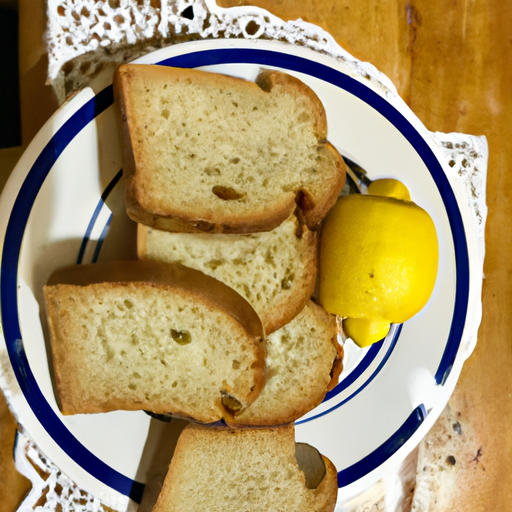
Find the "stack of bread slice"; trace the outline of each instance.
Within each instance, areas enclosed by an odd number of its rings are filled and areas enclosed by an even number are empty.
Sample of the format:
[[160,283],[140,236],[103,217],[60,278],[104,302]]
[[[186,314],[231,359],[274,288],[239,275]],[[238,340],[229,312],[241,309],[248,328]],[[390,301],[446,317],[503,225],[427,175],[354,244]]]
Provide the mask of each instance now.
[[[45,288],[57,388],[62,413],[103,412],[118,409],[148,411],[185,417],[203,423],[223,422],[225,427],[195,426],[184,432],[183,449],[174,458],[156,510],[292,510],[285,505],[293,495],[297,502],[294,510],[333,510],[337,486],[333,465],[322,457],[323,476],[313,490],[307,488],[306,470],[300,470],[289,442],[294,437],[293,422],[314,408],[337,382],[343,361],[335,318],[311,300],[317,277],[318,227],[338,197],[345,180],[344,162],[328,140],[324,107],[312,90],[294,76],[275,71],[262,71],[255,83],[223,75],[161,66],[129,64],[118,67],[114,80],[114,91],[120,119],[127,214],[138,223],[138,261],[73,267],[55,273]],[[233,503],[230,493],[217,493],[214,478],[208,486],[203,481],[211,471],[200,463],[213,464],[221,455],[237,463],[221,477],[238,498]],[[177,505],[196,485],[202,486],[213,501],[205,508],[204,496],[193,505]],[[269,465],[286,470],[269,487],[269,475],[260,471]],[[288,447],[273,454],[265,453],[281,442]],[[190,464],[188,453],[198,457]],[[224,447],[212,451],[211,444]],[[263,504],[274,502],[274,509]]]

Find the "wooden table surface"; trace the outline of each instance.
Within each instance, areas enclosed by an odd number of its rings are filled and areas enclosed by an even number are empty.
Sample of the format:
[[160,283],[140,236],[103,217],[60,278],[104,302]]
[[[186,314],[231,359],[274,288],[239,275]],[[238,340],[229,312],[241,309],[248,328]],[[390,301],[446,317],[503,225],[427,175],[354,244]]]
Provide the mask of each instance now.
[[[218,0],[223,7],[245,4],[258,5],[287,20],[300,18],[319,25],[331,33],[339,43],[359,59],[369,61],[391,78],[412,109],[431,131],[454,131],[487,136],[490,150],[487,188],[488,218],[486,232],[485,280],[483,290],[483,317],[476,350],[466,364],[449,406],[472,428],[479,455],[472,464],[463,460],[457,461],[454,476],[459,491],[447,493],[442,505],[432,503],[430,510],[452,510],[475,512],[512,510],[512,436],[509,432],[512,424],[512,256],[512,192],[512,86],[512,0],[253,0],[249,2],[234,0]],[[35,7],[30,0],[20,0],[21,39],[20,62],[22,101],[23,144],[27,144],[45,120],[57,107],[50,88],[44,86],[46,59],[40,39],[44,24],[44,7]],[[26,489],[21,482],[19,491],[5,491],[6,477],[12,478],[12,468],[6,463],[0,466],[0,510],[13,511]],[[12,436],[13,424],[4,413],[5,420],[0,420],[0,441],[8,443]],[[36,117],[30,105],[37,91],[39,109]],[[465,495],[465,506],[459,507],[460,497]],[[0,404],[0,418],[6,408]]]

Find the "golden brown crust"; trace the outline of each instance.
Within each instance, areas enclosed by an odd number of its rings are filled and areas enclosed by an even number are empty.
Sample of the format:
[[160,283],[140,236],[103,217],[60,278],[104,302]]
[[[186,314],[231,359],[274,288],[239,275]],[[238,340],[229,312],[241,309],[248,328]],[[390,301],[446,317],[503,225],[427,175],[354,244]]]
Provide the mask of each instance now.
[[343,346],[339,343],[338,338],[339,333],[340,335],[340,326],[336,321],[336,335],[332,338],[332,342],[336,350],[337,354],[335,359],[333,365],[331,372],[331,380],[325,392],[331,391],[338,384],[340,375],[343,370],[343,366],[344,350]]
[[47,286],[58,284],[71,284],[84,286],[95,283],[122,283],[149,282],[155,285],[181,289],[223,309],[236,320],[241,323],[250,334],[258,338],[264,338],[265,334],[260,319],[250,304],[234,290],[221,282],[196,270],[177,264],[137,260],[139,261],[121,261],[83,265],[72,265],[55,271],[47,281]]
[[[297,350],[288,350],[289,357],[296,361],[302,359],[309,362],[311,353],[318,350],[322,351],[322,357],[318,357],[315,363],[311,362],[309,369],[314,368],[314,375],[312,379],[313,369],[309,375],[305,375],[298,364],[294,373],[301,375],[305,390],[300,395],[296,396],[289,392],[289,388],[283,387],[277,391],[268,383],[260,396],[254,402],[238,415],[227,415],[225,419],[226,423],[233,427],[242,426],[250,426],[267,427],[291,424],[312,410],[322,402],[327,392],[337,384],[342,367],[342,360],[343,350],[338,341],[338,327],[334,316],[312,301],[307,306],[307,331],[313,327],[317,327],[317,333],[313,336],[318,336],[325,341],[319,347],[301,352]],[[289,382],[293,382],[294,375],[287,374],[290,369],[279,370],[269,365],[269,373],[277,377],[281,372]],[[269,357],[272,357],[272,336],[267,341]],[[318,332],[323,329],[330,338],[326,341],[324,333]],[[335,350],[329,351],[327,346],[330,342]],[[304,337],[310,336],[310,332],[303,332]],[[319,324],[325,327],[319,328]],[[327,366],[332,363],[331,367]]]
[[[104,397],[89,399],[81,392],[81,384],[73,365],[81,363],[68,356],[67,346],[66,323],[62,320],[59,302],[62,294],[70,296],[67,289],[78,286],[88,288],[100,285],[104,291],[109,288],[125,290],[142,286],[171,290],[183,296],[188,296],[199,304],[204,304],[210,309],[221,311],[232,319],[226,323],[226,328],[244,331],[243,337],[251,342],[250,349],[255,357],[251,369],[251,390],[243,397],[237,397],[244,408],[256,399],[265,385],[266,377],[264,331],[258,316],[250,305],[236,292],[222,283],[197,271],[182,266],[157,262],[131,261],[88,265],[77,265],[58,270],[50,278],[44,290],[51,340],[55,382],[58,392],[59,405],[63,414],[91,413],[104,412],[111,410],[149,410],[161,414],[170,413],[207,423],[219,420],[219,410],[226,414],[228,410],[223,404],[220,396],[209,410],[192,410],[174,404],[171,410],[165,397],[155,400],[136,402],[120,397]],[[229,394],[233,390],[226,385],[223,390]]]
[[145,224],[137,223],[137,242],[136,240],[137,248],[137,257],[145,261],[147,252],[148,252],[147,248],[148,228]]
[[315,495],[314,507],[313,512],[333,512],[336,506],[338,489],[337,476],[337,470],[331,461],[326,457],[322,455],[323,460],[326,468],[326,474],[318,487],[313,491]]
[[293,194],[283,194],[278,203],[274,202],[272,214],[255,212],[245,215],[238,215],[236,221],[221,218],[217,213],[214,217],[192,218],[179,213],[174,214],[154,212],[150,213],[133,198],[133,182],[128,175],[126,179],[125,198],[126,209],[129,217],[136,222],[159,229],[171,232],[225,234],[245,234],[270,231],[281,224],[292,214],[296,207],[296,200]]
[[89,412],[93,412],[87,400],[83,400],[81,404],[77,404],[75,399],[74,386],[71,386],[68,381],[74,377],[74,371],[65,371],[61,370],[67,363],[65,345],[65,340],[58,325],[59,321],[58,300],[55,296],[55,288],[46,286],[43,288],[44,294],[49,333],[50,333],[53,376],[56,392],[55,397],[60,410],[64,414],[74,414],[78,408],[83,407]]
[[324,142],[327,137],[327,121],[323,105],[317,95],[307,86],[303,82],[292,75],[274,70],[268,70],[264,69],[259,74],[256,80],[256,84],[262,89],[268,92],[273,91],[279,93],[279,89],[284,89],[285,91],[296,90],[296,97],[310,104],[310,109],[314,117],[313,125],[315,134],[319,142]]
[[330,153],[324,171],[327,175],[316,188],[305,182],[302,189],[284,191],[259,210],[238,211],[234,214],[225,209],[205,210],[197,205],[192,209],[185,210],[170,202],[163,207],[154,205],[152,195],[147,192],[141,175],[143,171],[136,159],[142,137],[131,122],[130,113],[134,107],[128,91],[133,74],[142,66],[149,82],[161,83],[163,74],[173,74],[173,80],[191,80],[197,83],[212,83],[220,87],[257,89],[257,84],[226,76],[193,70],[185,70],[160,66],[138,65],[122,65],[116,70],[113,83],[116,103],[118,107],[123,154],[123,168],[125,183],[125,197],[127,213],[135,221],[158,229],[181,232],[236,233],[250,233],[272,230],[292,214],[297,204],[305,210],[305,216],[308,227],[316,229],[334,203],[345,181],[345,169],[341,155],[330,145],[325,143],[327,126],[323,106],[314,92],[298,79],[277,71],[263,71],[258,80],[265,90],[278,94],[281,88],[296,94],[298,103],[308,103],[313,117],[313,123],[321,151]]
[[[295,430],[293,425],[272,428],[232,429],[225,427],[206,427],[190,424],[182,431],[156,504],[152,512],[167,512],[171,510],[178,510],[176,503],[186,501],[186,489],[191,487],[191,474],[183,475],[184,470],[191,470],[190,453],[196,450],[209,454],[205,457],[210,457],[207,445],[216,444],[215,438],[227,448],[223,456],[227,459],[237,458],[237,468],[250,474],[253,458],[258,458],[261,454],[251,452],[252,446],[258,446],[257,450],[265,449],[266,442],[261,440],[269,436],[279,440],[279,453],[272,453],[277,457],[281,457],[291,465],[295,465],[295,470],[290,470],[288,478],[295,491],[302,485],[304,490],[299,507],[301,511],[322,512],[334,512],[338,490],[336,469],[329,459],[321,455],[326,471],[325,475],[316,489],[306,489],[306,479],[293,456],[295,449]],[[275,505],[281,510],[287,504],[278,500],[289,500],[289,490],[282,487],[282,497],[274,495]],[[228,510],[235,509],[237,503],[212,502],[212,509],[219,510]],[[212,459],[204,460],[205,467],[193,467],[193,471],[211,471]],[[229,478],[247,478],[247,475],[227,473],[222,484],[229,485]],[[222,460],[213,460],[213,464],[219,464],[218,471],[223,472]],[[254,479],[249,479],[249,486],[254,487],[257,480],[257,472]],[[258,489],[249,489],[250,494],[258,493]],[[275,441],[270,445],[275,449]],[[270,473],[274,468],[268,467]],[[260,464],[258,471],[263,470]],[[196,510],[194,507],[187,510]],[[242,495],[239,499],[244,500]],[[261,493],[265,492],[262,488]]]
[[246,215],[238,215],[236,221],[221,218],[220,214],[206,218],[197,218],[187,217],[180,213],[170,214],[166,212],[156,212],[150,213],[139,204],[133,197],[133,181],[127,176],[125,192],[125,198],[127,213],[132,220],[162,230],[174,232],[197,233],[204,233],[245,234],[269,231],[280,225],[296,210],[296,199],[294,193],[283,193],[278,202],[273,202],[271,215],[267,212],[252,212]]
[[303,211],[307,225],[312,229],[319,229],[321,222],[335,203],[341,192],[345,183],[346,179],[345,163],[338,151],[328,141],[322,146],[322,151],[330,156],[329,157],[335,164],[335,169],[331,174],[329,180],[315,188],[306,189],[302,190],[302,203],[301,208]]

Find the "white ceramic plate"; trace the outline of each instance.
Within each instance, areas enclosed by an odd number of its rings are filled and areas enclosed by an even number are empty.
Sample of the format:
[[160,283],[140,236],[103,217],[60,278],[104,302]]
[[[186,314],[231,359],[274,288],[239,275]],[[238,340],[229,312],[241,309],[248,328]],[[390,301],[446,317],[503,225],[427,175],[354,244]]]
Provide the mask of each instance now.
[[[306,49],[274,42],[223,40],[180,44],[143,57],[140,62],[206,69],[254,80],[261,66],[278,68],[297,76],[315,90],[327,110],[330,141],[345,155],[366,169],[370,178],[393,176],[406,183],[414,201],[427,210],[435,221],[440,243],[439,275],[432,298],[419,315],[401,326],[394,326],[387,339],[365,351],[347,345],[346,367],[341,382],[319,407],[297,422],[296,438],[314,445],[337,466],[341,500],[355,494],[372,484],[412,450],[440,414],[453,389],[466,355],[467,319],[475,300],[473,288],[473,256],[478,255],[471,217],[456,183],[447,178],[446,165],[426,129],[396,95],[390,94],[370,80],[354,75],[341,63]],[[47,123],[24,154],[3,193],[0,210],[2,240],[1,279],[1,314],[6,354],[6,391],[18,419],[43,452],[82,488],[117,509],[139,501],[167,427],[140,411],[61,417],[54,396],[49,365],[42,287],[53,269],[68,264],[135,257],[135,229],[124,211],[120,152],[111,87],[100,91],[85,89],[71,99]]]

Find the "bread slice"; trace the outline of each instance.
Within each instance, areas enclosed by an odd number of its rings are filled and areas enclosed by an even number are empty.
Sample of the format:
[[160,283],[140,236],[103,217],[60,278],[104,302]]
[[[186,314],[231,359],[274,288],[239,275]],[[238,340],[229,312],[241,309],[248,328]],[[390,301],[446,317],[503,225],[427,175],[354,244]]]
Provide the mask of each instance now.
[[64,414],[105,412],[113,410],[146,410],[158,413],[171,413],[205,422],[214,422],[225,416],[228,410],[236,414],[252,403],[261,391],[265,381],[265,367],[264,332],[259,318],[247,301],[226,285],[193,269],[159,262],[131,261],[68,267],[53,274],[44,290],[51,340],[55,378],[61,409]]
[[286,424],[295,421],[321,403],[327,391],[336,385],[342,368],[342,349],[337,340],[338,331],[335,318],[310,300],[301,313],[288,324],[267,337],[267,382],[261,393],[253,403],[237,416],[225,420],[231,425],[253,425],[268,426]]
[[255,83],[223,75],[196,70],[153,65],[127,64],[117,68],[114,78],[114,96],[120,113],[127,211],[129,216],[138,222],[168,231],[242,233],[268,231],[278,226],[292,214],[297,204],[303,211],[309,228],[317,227],[337,199],[345,180],[345,166],[342,158],[332,145],[326,142],[327,126],[323,105],[312,90],[295,77],[278,71],[262,71]]
[[293,426],[271,428],[234,429],[188,425],[181,434],[164,483],[153,512],[259,512],[263,511],[282,512],[330,512],[334,510],[337,496],[337,478],[336,469],[328,459],[317,454],[317,463],[306,465],[314,471],[305,470],[309,479],[300,468],[296,456],[295,434]]
[[218,279],[234,289],[250,302],[262,320],[266,333],[270,334],[289,322],[302,310],[314,291],[317,272],[317,234],[300,225],[297,216],[293,215],[272,231],[245,235],[172,233],[138,224],[138,254],[140,258],[185,264]]

